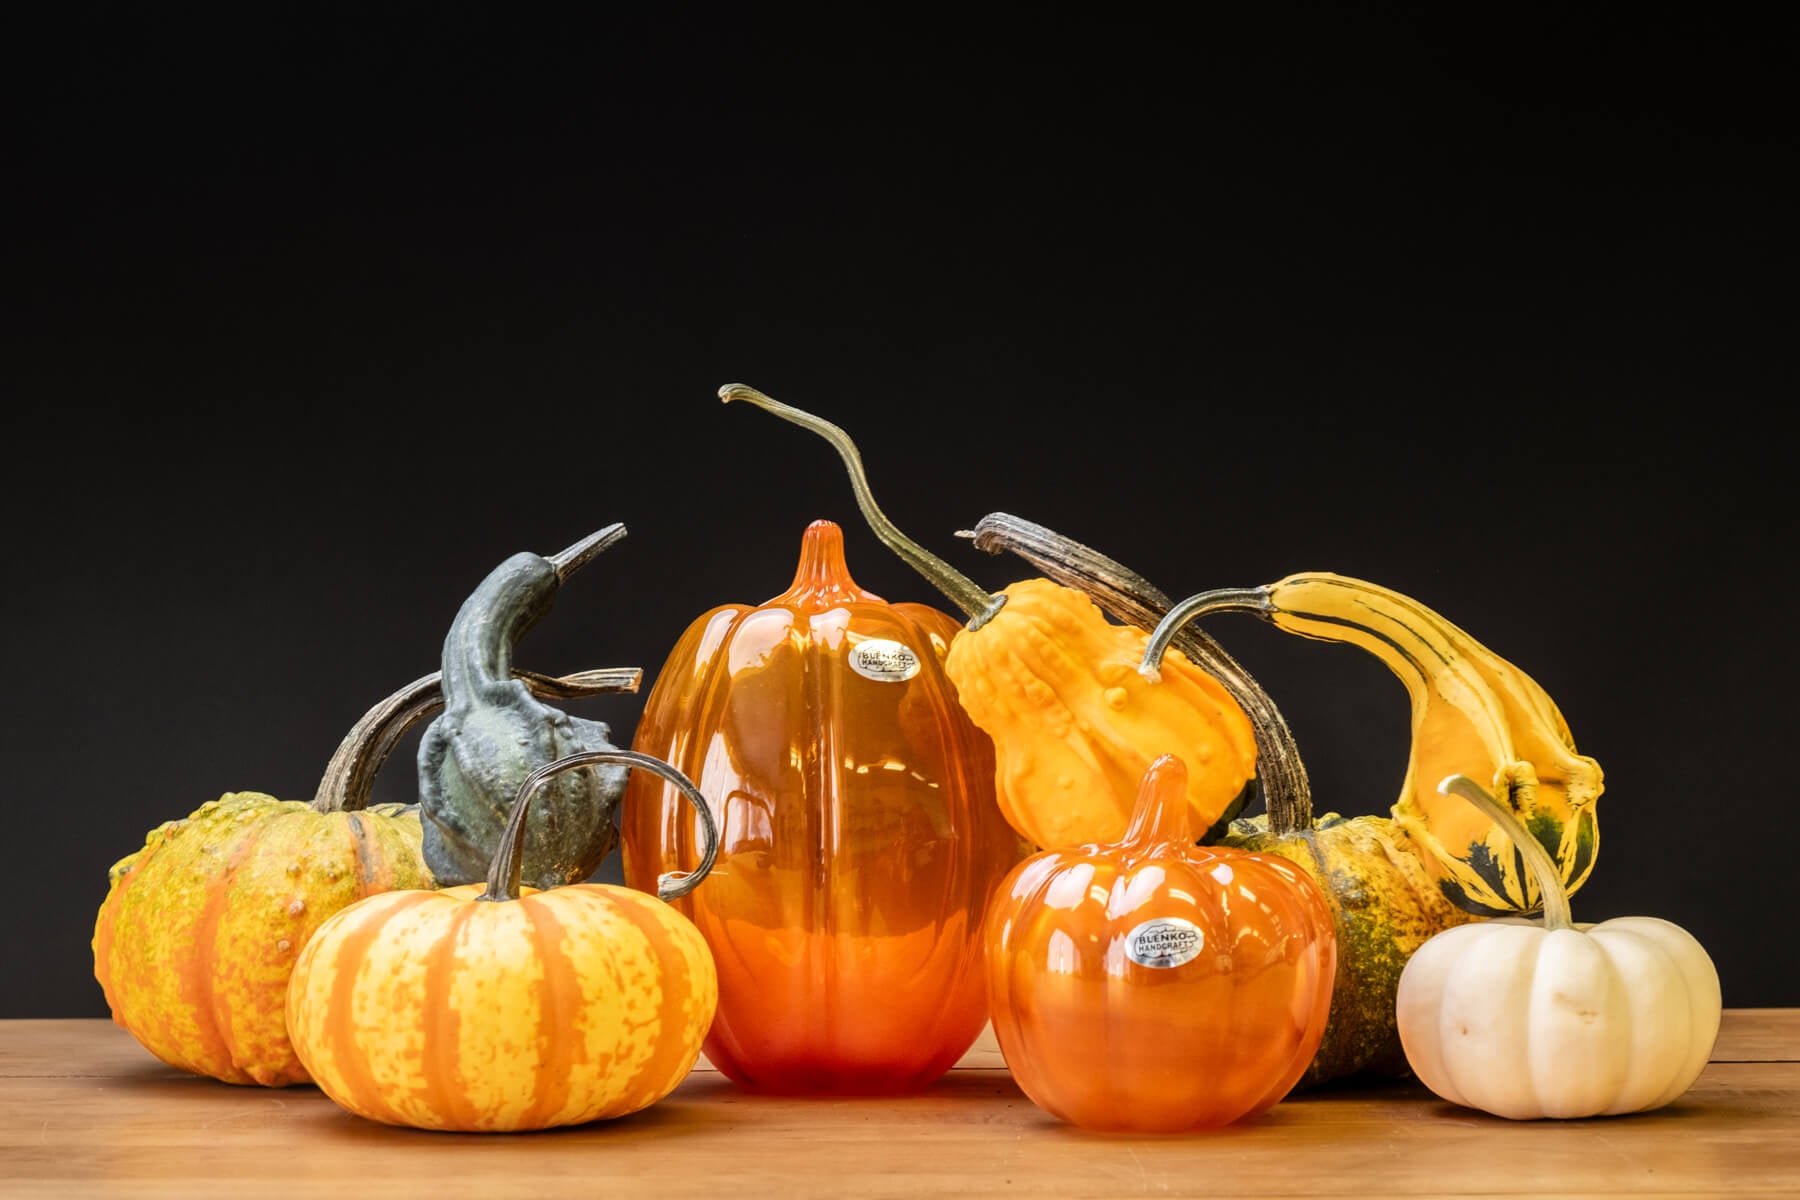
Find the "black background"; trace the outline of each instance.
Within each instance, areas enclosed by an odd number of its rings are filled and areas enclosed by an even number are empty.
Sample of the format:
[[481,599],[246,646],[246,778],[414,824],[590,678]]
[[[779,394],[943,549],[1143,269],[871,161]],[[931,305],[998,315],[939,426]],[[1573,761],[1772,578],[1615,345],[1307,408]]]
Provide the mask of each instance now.
[[[513,551],[552,552],[615,520],[631,534],[569,583],[518,659],[543,671],[640,664],[645,693],[566,704],[627,740],[662,657],[691,618],[721,601],[763,601],[787,585],[802,528],[817,516],[843,523],[858,581],[890,598],[942,602],[864,530],[834,454],[810,435],[714,393],[737,379],[846,425],[892,518],[989,588],[1032,573],[953,537],[990,510],[1018,513],[1103,549],[1177,595],[1326,569],[1385,583],[1434,607],[1541,682],[1606,772],[1600,859],[1576,917],[1655,913],[1683,923],[1715,954],[1728,1006],[1800,1005],[1787,913],[1795,704],[1793,505],[1784,418],[1794,394],[1792,42],[1781,32],[1695,15],[1573,18],[1554,9],[1265,5],[1226,24],[1203,7],[1193,28],[1127,15],[1096,24],[885,9],[861,22],[697,10],[603,20],[440,6],[264,7],[203,18],[82,5],[9,31],[4,343],[9,459],[5,752],[11,882],[0,1017],[105,1015],[88,944],[109,867],[155,826],[231,789],[307,799],[339,737],[370,703],[435,666],[445,628],[467,591]],[[1383,813],[1399,790],[1409,734],[1406,691],[1374,658],[1229,615],[1207,625],[1284,705],[1324,809]],[[379,779],[379,799],[410,799],[416,734]]]

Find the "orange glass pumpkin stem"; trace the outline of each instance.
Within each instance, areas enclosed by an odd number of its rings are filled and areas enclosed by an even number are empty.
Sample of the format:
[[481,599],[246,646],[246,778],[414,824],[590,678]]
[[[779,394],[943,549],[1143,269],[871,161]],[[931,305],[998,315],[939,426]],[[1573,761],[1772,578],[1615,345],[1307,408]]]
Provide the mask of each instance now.
[[1153,762],[1144,776],[1126,833],[1118,844],[1119,850],[1148,855],[1165,848],[1172,848],[1178,852],[1196,844],[1198,837],[1191,818],[1192,809],[1185,799],[1186,768],[1180,760],[1172,756],[1161,756]]
[[524,845],[523,832],[531,799],[549,779],[565,771],[597,764],[618,764],[645,769],[674,785],[696,810],[704,847],[701,860],[694,870],[667,872],[658,877],[657,897],[667,903],[691,892],[706,876],[714,864],[718,850],[718,832],[706,799],[693,782],[671,765],[652,756],[629,750],[585,751],[549,762],[531,772],[521,783],[491,865],[484,893],[475,899],[486,901],[506,901],[519,899]]
[[802,534],[801,550],[790,588],[769,602],[825,607],[840,603],[885,603],[881,597],[864,589],[851,577],[845,557],[842,529],[833,522],[818,519],[808,525]]
[[1279,857],[1193,845],[1191,805],[1184,803],[1186,767],[1175,755],[1161,755],[1146,770],[1122,839],[1038,853],[1016,866],[997,892],[985,922],[992,1028],[1012,1075],[1031,1101],[1057,1117],[1091,1129],[1171,1133],[1226,1124],[1264,1113],[1292,1089],[1319,1048],[1328,1016],[1336,962],[1336,936],[1330,911],[1319,888],[1295,865]]

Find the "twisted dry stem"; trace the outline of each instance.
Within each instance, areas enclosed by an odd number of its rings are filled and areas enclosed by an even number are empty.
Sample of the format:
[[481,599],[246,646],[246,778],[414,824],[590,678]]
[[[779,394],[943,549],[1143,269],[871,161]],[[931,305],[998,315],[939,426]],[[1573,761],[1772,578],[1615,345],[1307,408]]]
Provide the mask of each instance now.
[[[358,811],[366,807],[375,776],[411,727],[444,709],[441,671],[417,679],[376,704],[363,715],[341,741],[325,769],[311,806],[319,812]],[[558,677],[520,669],[511,672],[537,697],[549,699],[572,699],[608,693],[637,692],[642,680],[641,668],[597,668]]]
[[1004,595],[991,594],[942,559],[909,538],[883,513],[870,488],[858,449],[847,433],[832,422],[775,400],[745,384],[732,384],[719,388],[720,399],[726,403],[739,399],[780,417],[825,439],[838,453],[847,470],[860,511],[876,537],[930,582],[965,614],[969,631],[979,630],[1005,603]]

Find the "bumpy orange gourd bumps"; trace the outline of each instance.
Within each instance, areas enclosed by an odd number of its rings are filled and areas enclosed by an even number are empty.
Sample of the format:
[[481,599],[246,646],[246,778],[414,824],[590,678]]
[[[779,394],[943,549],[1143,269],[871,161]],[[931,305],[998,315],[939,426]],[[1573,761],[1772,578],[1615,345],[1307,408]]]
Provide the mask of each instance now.
[[1139,779],[1158,753],[1176,751],[1194,768],[1186,772],[1183,794],[1201,834],[1227,813],[1255,772],[1257,748],[1251,721],[1218,680],[1174,651],[1165,658],[1163,681],[1153,684],[1137,670],[1148,639],[1142,630],[1111,623],[1085,594],[1046,579],[1026,579],[1004,588],[1005,604],[980,630],[962,632],[952,641],[945,666],[971,718],[995,740],[997,799],[1010,824],[1039,847],[1062,848],[1117,839],[1126,828]]

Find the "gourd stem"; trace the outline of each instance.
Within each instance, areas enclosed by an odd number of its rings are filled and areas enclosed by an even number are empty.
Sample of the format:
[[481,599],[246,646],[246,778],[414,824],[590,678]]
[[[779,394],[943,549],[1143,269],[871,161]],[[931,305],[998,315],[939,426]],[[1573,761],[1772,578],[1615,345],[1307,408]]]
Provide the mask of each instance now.
[[617,764],[648,770],[673,784],[695,807],[705,848],[699,865],[691,872],[666,872],[658,877],[657,897],[668,903],[692,891],[712,869],[719,849],[717,829],[707,801],[692,780],[674,766],[652,756],[629,750],[593,750],[579,752],[545,763],[528,774],[520,784],[487,877],[485,891],[477,900],[508,901],[519,898],[524,848],[524,829],[530,804],[538,790],[552,777],[565,771],[599,764]]
[[[1170,598],[1142,576],[1093,549],[1045,527],[1006,513],[989,513],[970,531],[959,531],[958,536],[971,538],[976,548],[995,555],[1005,549],[1026,560],[1051,580],[1083,592],[1113,618],[1149,633],[1171,606]],[[1169,643],[1202,669],[1218,679],[1251,720],[1258,746],[1256,786],[1261,790],[1272,833],[1281,836],[1312,828],[1310,782],[1296,740],[1278,707],[1262,686],[1211,637],[1190,624],[1176,631]]]
[[1160,680],[1161,662],[1175,634],[1188,622],[1201,616],[1221,612],[1248,612],[1265,615],[1274,610],[1266,588],[1247,589],[1218,589],[1190,596],[1170,609],[1152,631],[1139,666],[1140,673],[1153,682]]
[[1438,783],[1439,794],[1457,796],[1476,806],[1507,835],[1537,883],[1542,897],[1543,923],[1547,930],[1569,929],[1572,925],[1570,902],[1558,866],[1544,847],[1526,828],[1509,806],[1500,802],[1471,778],[1461,775],[1449,775]]
[[546,557],[527,550],[513,554],[488,573],[457,610],[443,644],[441,686],[451,707],[479,704],[486,688],[502,688],[513,677],[512,658],[517,641],[547,612],[558,590],[569,576],[627,535],[623,523],[613,523]]
[[564,550],[544,557],[560,580],[564,580],[627,535],[624,523],[615,523],[589,535]]
[[876,536],[937,588],[969,618],[967,629],[977,630],[1001,609],[1006,597],[989,593],[956,569],[910,539],[891,522],[877,504],[868,485],[858,449],[845,431],[835,424],[775,400],[748,385],[730,384],[719,389],[721,401],[743,400],[817,434],[836,448],[848,471],[859,508]]
[[[441,671],[417,679],[370,708],[346,734],[328,762],[310,806],[321,813],[361,811],[368,805],[374,780],[383,764],[413,726],[443,709],[445,703],[441,687]],[[604,693],[637,692],[643,675],[640,668],[601,668],[555,677],[515,668],[512,674],[540,698],[561,699],[585,697]]]

